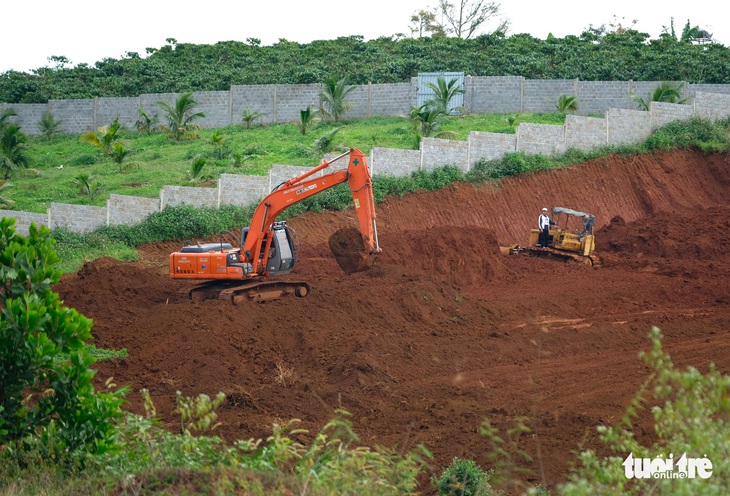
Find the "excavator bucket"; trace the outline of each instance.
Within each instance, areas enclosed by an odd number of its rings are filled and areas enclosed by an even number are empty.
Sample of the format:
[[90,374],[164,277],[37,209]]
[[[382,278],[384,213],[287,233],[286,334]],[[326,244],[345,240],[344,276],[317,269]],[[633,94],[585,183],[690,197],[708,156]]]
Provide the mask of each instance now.
[[367,246],[359,230],[355,228],[344,228],[335,232],[329,239],[329,246],[339,266],[347,273],[351,273],[360,272],[366,270],[373,265],[378,254],[379,250],[370,251]]

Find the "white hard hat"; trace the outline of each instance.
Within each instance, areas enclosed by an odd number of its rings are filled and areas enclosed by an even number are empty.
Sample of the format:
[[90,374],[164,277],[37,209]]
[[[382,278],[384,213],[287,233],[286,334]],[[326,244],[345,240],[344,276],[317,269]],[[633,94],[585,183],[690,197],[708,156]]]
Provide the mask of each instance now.
[[542,211],[546,212],[549,210],[546,208],[542,208]]

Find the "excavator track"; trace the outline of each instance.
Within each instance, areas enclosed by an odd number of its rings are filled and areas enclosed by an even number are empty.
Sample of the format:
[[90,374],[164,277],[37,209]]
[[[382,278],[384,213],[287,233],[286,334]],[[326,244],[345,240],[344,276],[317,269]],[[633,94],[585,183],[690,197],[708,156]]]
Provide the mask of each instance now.
[[312,290],[307,282],[299,281],[251,281],[243,283],[236,281],[210,281],[197,286],[190,290],[190,298],[197,302],[212,299],[227,300],[234,304],[241,304],[247,302],[263,303],[292,295],[299,297],[305,297]]

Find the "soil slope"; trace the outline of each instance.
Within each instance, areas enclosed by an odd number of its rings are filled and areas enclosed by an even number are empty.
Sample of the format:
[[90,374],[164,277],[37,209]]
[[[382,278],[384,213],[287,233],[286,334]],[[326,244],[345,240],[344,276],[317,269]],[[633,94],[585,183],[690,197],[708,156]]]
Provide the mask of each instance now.
[[[298,264],[292,277],[311,282],[311,295],[261,304],[234,305],[216,300],[193,304],[185,295],[191,284],[168,279],[167,255],[180,247],[175,243],[144,247],[141,262],[125,263],[102,258],[65,277],[55,288],[67,304],[93,319],[96,346],[128,350],[129,358],[99,363],[99,380],[114,376],[116,383],[149,389],[163,418],[171,421],[176,389],[187,395],[226,393],[228,400],[220,412],[219,434],[227,439],[267,437],[273,423],[298,418],[310,432],[317,432],[339,406],[349,411],[363,443],[407,450],[422,443],[434,454],[430,469],[438,475],[454,456],[471,458],[487,469],[489,441],[478,432],[484,418],[504,431],[522,416],[535,434],[521,437],[517,446],[534,457],[524,481],[554,485],[564,480],[576,449],[600,447],[595,426],[617,422],[648,372],[636,354],[649,348],[647,334],[654,324],[663,330],[666,348],[677,365],[704,369],[713,361],[723,373],[730,373],[730,255],[730,175],[726,156],[684,151],[663,154],[604,158],[573,167],[504,181],[499,188],[465,185],[389,199],[378,207],[378,230],[383,253],[370,271],[346,275],[337,265],[327,245],[329,235],[356,222],[349,212],[304,215],[290,221],[301,241]],[[542,206],[563,206],[595,214],[601,268],[499,253],[499,245],[525,242]],[[141,410],[139,394],[129,394],[130,409]],[[645,425],[638,434],[650,435]]]

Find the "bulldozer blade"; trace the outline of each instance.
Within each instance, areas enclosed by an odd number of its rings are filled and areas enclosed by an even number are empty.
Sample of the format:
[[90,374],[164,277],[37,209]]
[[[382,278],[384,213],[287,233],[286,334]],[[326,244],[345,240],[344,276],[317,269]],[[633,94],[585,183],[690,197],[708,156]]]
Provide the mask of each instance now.
[[336,261],[343,271],[347,273],[354,273],[366,270],[372,266],[377,258],[378,252],[371,252],[367,249],[360,233],[356,228],[345,228],[337,231],[329,238],[329,246],[334,256]]

